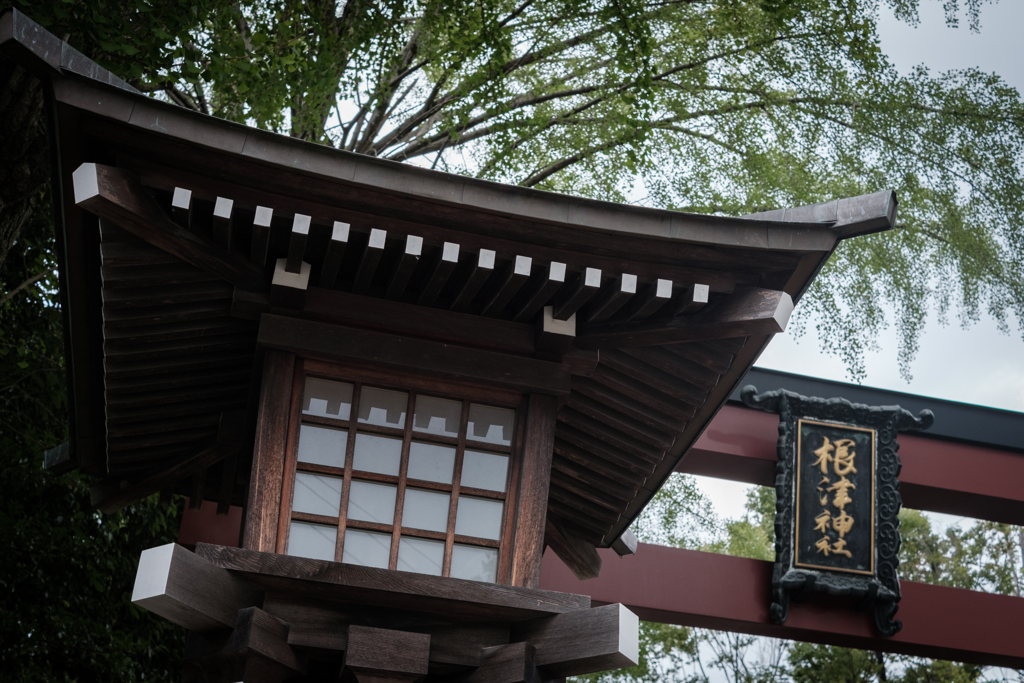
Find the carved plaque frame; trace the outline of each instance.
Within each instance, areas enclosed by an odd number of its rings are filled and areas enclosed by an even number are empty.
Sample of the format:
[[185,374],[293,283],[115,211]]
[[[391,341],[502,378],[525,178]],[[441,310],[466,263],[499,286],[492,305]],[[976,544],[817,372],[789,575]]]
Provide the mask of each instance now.
[[[869,406],[838,398],[827,399],[803,396],[783,389],[758,394],[756,388],[748,385],[740,393],[745,406],[780,415],[776,480],[776,518],[775,522],[776,556],[772,578],[772,602],[769,613],[774,623],[783,624],[788,616],[790,601],[800,602],[813,590],[854,598],[858,609],[873,608],[875,626],[883,636],[893,636],[903,626],[895,617],[901,596],[897,573],[900,539],[898,514],[902,505],[898,477],[901,467],[898,451],[897,435],[901,431],[926,429],[934,422],[934,415],[925,409],[917,416],[897,406]],[[797,468],[800,422],[822,424],[840,429],[874,431],[873,548],[871,572],[837,568],[813,568],[796,565]]]

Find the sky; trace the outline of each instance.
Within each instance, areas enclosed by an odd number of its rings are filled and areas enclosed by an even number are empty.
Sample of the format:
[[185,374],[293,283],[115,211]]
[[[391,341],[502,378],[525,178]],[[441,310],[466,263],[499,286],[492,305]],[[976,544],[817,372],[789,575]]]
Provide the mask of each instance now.
[[[932,315],[922,337],[919,352],[911,368],[912,380],[909,384],[900,377],[897,361],[897,337],[893,328],[879,338],[880,351],[867,354],[865,385],[1016,411],[1024,412],[1024,345],[1018,320],[1010,319],[1011,335],[1000,334],[994,320],[988,317],[964,330],[952,314],[948,326],[941,326]],[[982,8],[980,33],[972,33],[963,17],[958,28],[947,28],[941,0],[921,0],[920,23],[915,28],[896,20],[886,8],[882,8],[879,30],[882,50],[902,74],[922,63],[934,74],[948,70],[974,67],[1000,75],[1005,82],[1024,93],[1024,43],[1019,34],[1024,23],[1024,1],[1006,0]],[[759,360],[756,366],[841,381],[849,381],[843,362],[820,351],[812,324],[799,341],[791,334],[777,334]],[[701,477],[697,480],[722,518],[742,517],[747,485]],[[945,515],[929,515],[937,527],[960,522],[958,518]]]

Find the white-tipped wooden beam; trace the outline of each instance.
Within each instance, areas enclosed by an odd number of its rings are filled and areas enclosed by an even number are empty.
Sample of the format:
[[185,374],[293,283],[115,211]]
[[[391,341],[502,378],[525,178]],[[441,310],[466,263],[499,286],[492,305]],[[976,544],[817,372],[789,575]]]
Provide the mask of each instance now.
[[452,272],[458,263],[460,251],[460,244],[445,241],[418,300],[419,304],[425,306],[433,305],[439,294],[447,282]]
[[189,630],[202,632],[235,627],[239,610],[259,604],[261,596],[242,580],[175,543],[145,550],[141,555],[132,596],[132,603],[139,606]]
[[787,292],[752,287],[738,288],[733,294],[695,314],[678,316],[667,320],[633,323],[619,323],[587,326],[577,333],[576,345],[581,348],[617,348],[659,345],[682,342],[780,333],[784,331],[794,307],[792,299]]
[[561,320],[567,320],[595,296],[600,292],[602,270],[587,267],[580,273],[571,290],[557,303],[553,307],[554,318]]
[[214,206],[212,226],[212,237],[214,242],[219,246],[226,249],[230,249],[232,237],[233,216],[234,200],[222,197],[217,197]]
[[514,322],[530,322],[543,307],[548,305],[551,300],[564,284],[566,276],[566,264],[559,262],[551,262],[548,266],[546,276],[541,278],[529,294],[525,301],[513,317]]
[[404,292],[407,284],[421,258],[423,243],[423,237],[408,234],[406,238],[405,247],[397,265],[394,269],[385,294],[386,298],[394,300],[399,299]]
[[192,196],[191,190],[185,188],[175,187],[172,197],[171,208],[171,216],[172,220],[182,227],[191,230],[192,204],[191,200]]
[[532,257],[517,255],[507,267],[501,281],[484,306],[482,314],[486,316],[493,316],[499,314],[530,277],[532,268]]
[[382,254],[385,248],[387,234],[385,230],[375,229],[371,230],[366,247],[359,264],[355,277],[353,287],[353,293],[364,294],[368,291]]
[[174,223],[151,198],[137,178],[122,169],[86,162],[73,172],[73,180],[75,203],[80,207],[206,272],[212,273],[241,288],[252,291],[265,291],[269,288],[263,272],[239,254],[218,246],[206,239]]
[[250,249],[250,262],[263,269],[266,263],[274,209],[257,205],[255,212],[252,230],[252,237]]
[[477,261],[466,280],[462,285],[451,306],[451,310],[458,312],[465,312],[469,310],[470,306],[484,284],[494,271],[496,256],[496,252],[488,249],[481,249],[478,254]]
[[528,642],[535,648],[535,664],[545,679],[607,671],[636,665],[639,660],[639,618],[620,603],[600,607],[568,613],[513,625],[511,639],[517,642]]
[[319,280],[320,286],[330,288],[334,287],[348,241],[350,232],[350,224],[344,222],[334,221],[332,229],[332,233],[325,257]]

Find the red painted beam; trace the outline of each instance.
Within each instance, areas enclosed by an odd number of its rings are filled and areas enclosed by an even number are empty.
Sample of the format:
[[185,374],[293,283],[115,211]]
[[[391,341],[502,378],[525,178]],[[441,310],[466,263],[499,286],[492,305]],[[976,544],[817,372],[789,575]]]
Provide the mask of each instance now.
[[543,560],[540,588],[587,595],[597,604],[622,603],[645,620],[887,652],[988,665],[1024,668],[1024,639],[1020,639],[1024,617],[1024,599],[910,582],[901,582],[902,598],[897,616],[903,623],[903,629],[891,639],[878,636],[872,629],[870,614],[854,612],[847,603],[817,593],[801,605],[792,605],[786,625],[773,625],[768,617],[772,563],[641,543],[635,555],[618,558],[613,551],[600,550],[604,562],[600,578],[580,582],[550,550]]
[[[902,468],[900,489],[905,507],[1020,525],[1024,525],[1024,460],[1024,455],[1010,451],[964,444],[911,434],[901,434],[899,438]],[[726,404],[677,467],[677,471],[767,486],[774,486],[778,421],[777,415]]]

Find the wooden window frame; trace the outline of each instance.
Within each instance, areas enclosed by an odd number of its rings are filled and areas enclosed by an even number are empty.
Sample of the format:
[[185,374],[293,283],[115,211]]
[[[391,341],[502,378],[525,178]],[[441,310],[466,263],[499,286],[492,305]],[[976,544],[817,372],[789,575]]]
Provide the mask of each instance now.
[[[512,569],[527,417],[527,396],[513,390],[488,388],[468,383],[449,381],[403,372],[388,372],[298,357],[293,375],[276,539],[276,553],[286,553],[292,520],[332,526],[337,530],[334,561],[342,562],[346,530],[355,529],[392,534],[388,568],[396,570],[400,540],[402,536],[445,541],[441,576],[449,577],[454,544],[498,549],[498,559],[495,584],[510,584]],[[329,475],[343,480],[338,517],[329,517],[292,511],[295,478],[298,472]],[[352,480],[392,484],[396,486],[395,520],[390,525],[346,519]],[[303,423],[347,430],[345,468],[298,462],[299,433]],[[349,421],[303,414],[302,407],[306,378],[316,378],[353,384],[353,394]],[[444,492],[450,495],[447,529],[444,533],[401,526],[407,488]],[[455,528],[460,495],[503,501],[499,540],[455,535]],[[408,394],[404,427],[400,429],[360,423],[358,419],[360,393],[363,386],[401,391]],[[414,440],[456,447],[455,464],[451,485],[410,478],[408,474],[410,443]],[[354,470],[355,442],[359,432],[402,439],[399,475],[386,475]],[[466,447],[509,456],[505,490],[501,493],[460,485]],[[462,401],[458,438],[413,431],[415,400],[420,395]],[[467,439],[468,417],[471,402],[516,410],[511,444],[506,446]]]

